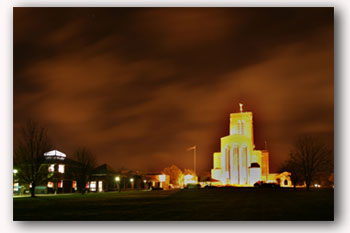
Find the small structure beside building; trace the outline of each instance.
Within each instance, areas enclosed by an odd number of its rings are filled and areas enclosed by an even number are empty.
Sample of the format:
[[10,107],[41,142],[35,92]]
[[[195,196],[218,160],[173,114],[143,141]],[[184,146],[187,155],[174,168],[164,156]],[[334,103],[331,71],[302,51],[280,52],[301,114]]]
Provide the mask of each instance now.
[[157,173],[148,173],[147,175],[146,173],[145,185],[146,183],[146,188],[151,189],[159,189],[168,190],[170,187],[170,176],[165,174]]
[[117,183],[115,179],[115,177],[120,176],[120,173],[117,173],[113,168],[106,164],[104,164],[95,168],[92,172],[91,178],[88,184],[89,191],[92,192],[102,192],[113,191],[117,191]]

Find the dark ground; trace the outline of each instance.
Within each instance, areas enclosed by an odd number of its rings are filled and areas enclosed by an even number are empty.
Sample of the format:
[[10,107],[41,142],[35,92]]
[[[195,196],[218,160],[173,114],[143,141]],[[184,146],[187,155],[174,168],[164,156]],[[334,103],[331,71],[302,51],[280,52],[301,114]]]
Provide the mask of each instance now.
[[334,220],[334,189],[315,189],[308,191],[301,189],[265,189],[243,188],[214,188],[212,189],[203,189],[160,191],[139,191],[115,193],[96,193],[83,195],[79,194],[50,196],[14,198],[13,219],[18,220],[139,220]]

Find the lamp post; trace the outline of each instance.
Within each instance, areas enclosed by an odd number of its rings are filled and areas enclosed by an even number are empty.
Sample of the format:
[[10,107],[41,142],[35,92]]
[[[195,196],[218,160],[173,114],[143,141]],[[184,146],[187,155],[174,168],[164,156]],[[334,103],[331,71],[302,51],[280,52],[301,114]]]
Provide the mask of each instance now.
[[15,186],[17,182],[17,180],[16,176],[18,172],[17,168],[16,170],[15,168],[13,171],[13,191],[16,192],[18,191],[18,183],[17,186]]
[[132,178],[130,178],[131,186],[132,190],[134,187],[134,179]]
[[191,147],[186,150],[193,150],[194,152],[194,171],[196,174],[196,145],[195,145]]
[[117,183],[117,189],[120,193],[121,190],[120,185],[120,177],[118,176],[116,177],[115,178],[115,179]]

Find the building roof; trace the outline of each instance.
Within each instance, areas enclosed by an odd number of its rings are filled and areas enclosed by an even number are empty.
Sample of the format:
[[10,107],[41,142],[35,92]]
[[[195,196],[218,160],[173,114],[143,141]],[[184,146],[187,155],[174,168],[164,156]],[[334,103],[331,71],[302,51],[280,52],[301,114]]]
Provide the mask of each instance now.
[[199,177],[199,182],[219,182],[219,180],[214,179],[210,177]]
[[53,150],[45,153],[44,152],[44,156],[47,157],[61,157],[65,158],[66,156],[67,155],[57,150]]
[[112,167],[106,164],[103,164],[103,165],[96,167],[92,172],[93,175],[104,175],[115,174],[116,172]]

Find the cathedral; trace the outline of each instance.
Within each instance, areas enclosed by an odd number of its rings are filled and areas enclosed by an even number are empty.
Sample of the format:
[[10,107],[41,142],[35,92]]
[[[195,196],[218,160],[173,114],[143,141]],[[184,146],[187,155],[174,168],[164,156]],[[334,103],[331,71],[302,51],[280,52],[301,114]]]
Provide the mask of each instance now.
[[242,103],[240,105],[240,112],[230,114],[229,135],[221,138],[221,151],[213,153],[213,168],[211,171],[212,178],[219,181],[220,185],[247,186],[253,186],[256,182],[261,181],[267,183],[277,183],[283,187],[289,187],[292,185],[290,179],[290,173],[286,172],[279,174],[269,174],[269,152],[266,150],[256,150],[254,145],[253,124],[253,116],[252,112],[244,112]]

